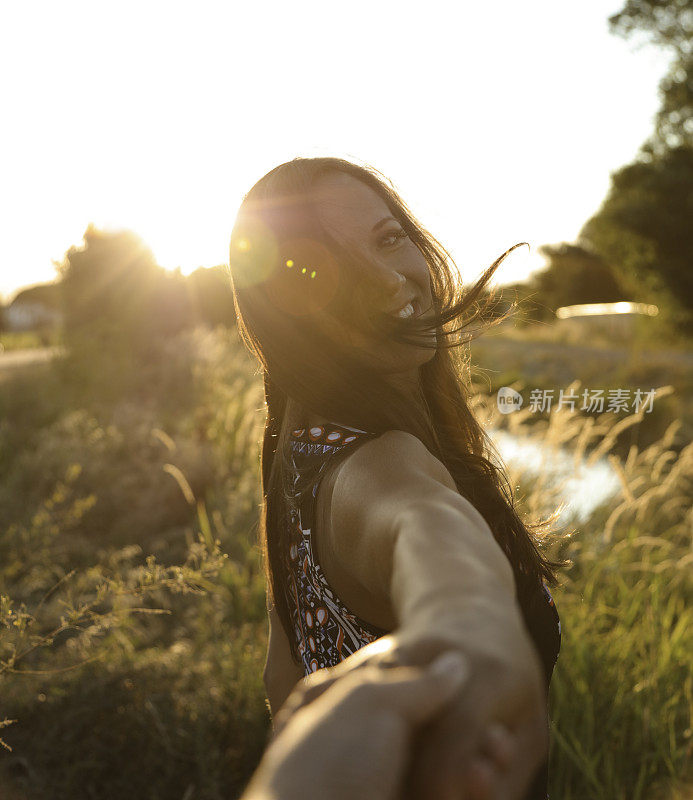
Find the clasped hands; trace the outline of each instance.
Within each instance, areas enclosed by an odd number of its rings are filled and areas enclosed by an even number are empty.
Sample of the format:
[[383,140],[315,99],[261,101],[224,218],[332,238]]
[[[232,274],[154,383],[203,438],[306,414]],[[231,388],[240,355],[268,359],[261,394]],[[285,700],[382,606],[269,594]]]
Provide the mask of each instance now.
[[509,662],[505,655],[463,650],[437,635],[397,632],[373,642],[331,669],[321,670],[300,681],[275,718],[274,737],[242,800],[347,799],[371,800],[522,800],[548,751],[548,726],[546,700],[538,657],[521,660],[521,666]]

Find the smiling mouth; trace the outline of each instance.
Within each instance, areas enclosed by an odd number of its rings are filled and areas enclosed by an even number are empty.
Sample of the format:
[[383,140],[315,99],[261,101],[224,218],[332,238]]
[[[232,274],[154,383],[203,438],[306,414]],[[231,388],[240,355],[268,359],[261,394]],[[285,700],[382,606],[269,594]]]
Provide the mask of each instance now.
[[393,312],[388,312],[378,309],[368,314],[368,319],[379,328],[383,328],[389,330],[398,323],[406,323],[424,316],[421,301],[418,297],[414,297],[398,311],[406,308],[410,302],[414,312],[407,316],[398,316]]
[[[399,309],[393,312],[379,312],[379,315],[389,318],[396,319],[411,319],[420,315],[421,311],[421,307],[418,299],[414,297]],[[413,309],[408,313],[404,314],[400,313],[410,308]]]

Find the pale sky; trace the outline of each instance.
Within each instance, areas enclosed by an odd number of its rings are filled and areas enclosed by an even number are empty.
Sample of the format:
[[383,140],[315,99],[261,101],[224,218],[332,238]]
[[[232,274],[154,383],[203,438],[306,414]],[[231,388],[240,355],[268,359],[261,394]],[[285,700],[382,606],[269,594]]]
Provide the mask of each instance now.
[[571,4],[540,0],[463,4],[443,0],[330,3],[309,1],[221,2],[93,2],[24,0],[0,5],[0,108],[3,114],[0,129],[0,298],[9,301],[18,288],[55,279],[54,265],[71,245],[80,243],[87,225],[134,229],[149,244],[163,268],[189,271],[227,262],[230,231],[243,193],[269,169],[295,156],[335,155],[375,166],[391,179],[413,211],[453,254],[466,281],[474,278],[509,246],[527,240],[497,272],[497,284],[521,279],[544,262],[536,251],[541,244],[573,240],[608,191],[610,172],[630,161],[651,131],[658,104],[657,86],[668,65],[668,55],[651,47],[640,48],[608,33],[607,17],[621,8],[623,1],[589,0]]

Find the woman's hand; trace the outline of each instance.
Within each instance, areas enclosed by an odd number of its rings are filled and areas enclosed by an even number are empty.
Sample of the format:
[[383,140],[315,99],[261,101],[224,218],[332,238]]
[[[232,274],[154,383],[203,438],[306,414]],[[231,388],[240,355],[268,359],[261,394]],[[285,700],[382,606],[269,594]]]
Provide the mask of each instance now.
[[460,800],[523,800],[548,751],[548,722],[546,700],[539,672],[495,659],[479,657],[470,662],[471,674],[458,694],[442,715],[421,731],[416,740],[417,755],[410,778],[408,800],[423,800],[431,796]]
[[[298,709],[284,723],[267,750],[242,800],[354,800],[393,800],[403,795],[402,779],[409,761],[411,739],[416,729],[441,711],[458,692],[468,673],[463,659],[459,654],[448,652],[435,660],[428,669],[409,667],[387,669],[365,666],[346,675],[311,702]],[[434,800],[438,796],[427,792],[427,800]]]
[[[442,635],[399,630],[361,649],[337,666],[308,676],[281,709],[275,720],[275,730],[279,733],[294,713],[317,698],[340,678],[368,667],[390,668],[399,665],[419,665],[430,663],[440,652],[454,647],[462,652],[470,669],[469,678],[439,718],[426,727],[417,738],[417,754],[408,783],[410,798],[454,798],[461,800],[521,800],[548,751],[548,724],[545,695],[538,658],[527,641],[523,658],[508,659],[504,653],[483,652]],[[506,649],[516,654],[522,653],[523,643],[519,641]]]

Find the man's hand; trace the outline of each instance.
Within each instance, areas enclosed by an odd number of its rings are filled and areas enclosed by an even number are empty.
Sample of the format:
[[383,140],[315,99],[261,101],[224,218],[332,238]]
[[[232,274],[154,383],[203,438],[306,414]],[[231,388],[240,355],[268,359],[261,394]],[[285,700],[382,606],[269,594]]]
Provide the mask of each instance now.
[[458,643],[442,636],[399,631],[366,646],[335,667],[317,672],[304,679],[275,718],[275,730],[278,734],[294,713],[317,698],[339,679],[367,668],[390,669],[399,665],[426,665],[442,652],[454,648],[461,651],[470,670],[468,679],[440,716],[417,735],[416,754],[408,783],[408,800],[438,798],[461,800],[521,800],[548,751],[547,700],[538,659],[534,652],[526,651],[527,658],[511,662],[501,654],[482,653],[469,647],[466,653]]
[[[410,746],[415,730],[441,711],[459,691],[468,673],[463,657],[455,653],[445,653],[428,668],[404,667],[381,669],[374,666],[363,667],[335,682],[313,701],[299,708],[287,719],[267,750],[242,800],[367,800],[395,800],[403,795],[402,779],[409,763]],[[427,797],[431,800],[436,796],[429,793]]]

